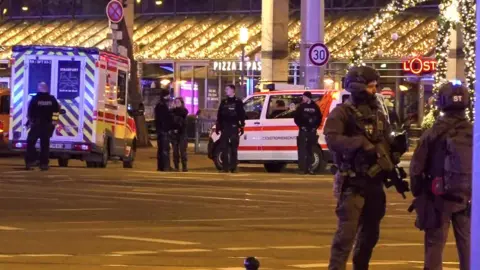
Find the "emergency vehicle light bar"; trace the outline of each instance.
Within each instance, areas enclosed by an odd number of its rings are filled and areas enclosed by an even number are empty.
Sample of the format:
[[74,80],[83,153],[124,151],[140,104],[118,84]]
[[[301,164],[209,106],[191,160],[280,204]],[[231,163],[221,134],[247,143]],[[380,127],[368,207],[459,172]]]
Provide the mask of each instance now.
[[263,90],[271,91],[284,90],[305,90],[305,86],[303,85],[294,85],[283,83],[272,83],[270,84],[264,84],[263,86]]

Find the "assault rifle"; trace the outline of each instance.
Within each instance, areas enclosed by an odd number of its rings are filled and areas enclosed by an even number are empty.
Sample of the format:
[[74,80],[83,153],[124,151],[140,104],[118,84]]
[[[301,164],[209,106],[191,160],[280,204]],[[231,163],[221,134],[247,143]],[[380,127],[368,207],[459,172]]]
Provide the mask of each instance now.
[[395,137],[391,149],[388,149],[386,143],[382,142],[375,145],[375,150],[377,154],[377,162],[367,170],[367,175],[374,178],[378,173],[382,172],[386,173],[386,179],[384,183],[387,188],[394,186],[399,194],[400,193],[405,200],[406,198],[405,192],[410,191],[408,182],[404,180],[407,176],[407,175],[404,169],[398,166],[400,162],[400,157],[407,151],[408,147],[407,138],[405,132],[395,135]]

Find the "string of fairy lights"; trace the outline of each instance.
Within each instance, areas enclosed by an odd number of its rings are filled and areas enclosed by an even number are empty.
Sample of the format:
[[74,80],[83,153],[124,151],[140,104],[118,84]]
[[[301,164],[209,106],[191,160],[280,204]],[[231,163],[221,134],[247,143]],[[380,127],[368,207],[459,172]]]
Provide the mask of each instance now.
[[[472,108],[467,110],[467,117],[473,121],[475,96],[474,97],[475,75],[475,53],[476,31],[476,7],[475,0],[443,0],[439,6],[440,14],[437,20],[438,29],[435,53],[437,64],[434,87],[433,91],[436,94],[440,86],[447,81],[447,69],[450,41],[450,31],[459,24],[461,27],[464,39],[465,69],[466,84],[470,92]],[[350,62],[350,66],[360,66],[365,65],[364,58],[366,52],[369,46],[382,25],[389,22],[397,15],[409,8],[415,7],[427,0],[394,0],[378,13],[377,13],[361,36],[360,40],[355,48]],[[431,126],[435,118],[434,115],[437,110],[435,107],[425,118],[423,127]]]

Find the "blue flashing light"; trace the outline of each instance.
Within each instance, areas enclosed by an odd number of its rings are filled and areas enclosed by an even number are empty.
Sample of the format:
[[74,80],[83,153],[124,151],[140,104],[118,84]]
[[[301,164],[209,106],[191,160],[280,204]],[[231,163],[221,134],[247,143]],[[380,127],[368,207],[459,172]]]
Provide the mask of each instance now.
[[462,82],[459,80],[455,80],[457,79],[449,81],[454,85],[457,86],[462,85]]
[[[473,139],[473,162],[472,197],[471,230],[471,256],[470,269],[477,269],[480,264],[480,245],[477,243],[480,243],[480,166],[477,165],[480,163],[480,141],[477,139]],[[475,61],[476,69],[476,77],[480,77],[480,41],[477,37],[476,42],[476,57]],[[474,116],[477,121],[474,122],[474,138],[478,138],[480,135],[480,123],[477,119],[480,119],[480,110],[477,109]],[[475,84],[475,94],[480,96],[480,80],[477,80]],[[476,8],[476,21],[477,25],[480,25],[480,8]],[[480,27],[477,27],[477,36],[480,36]],[[480,7],[480,0],[476,0],[476,6]]]

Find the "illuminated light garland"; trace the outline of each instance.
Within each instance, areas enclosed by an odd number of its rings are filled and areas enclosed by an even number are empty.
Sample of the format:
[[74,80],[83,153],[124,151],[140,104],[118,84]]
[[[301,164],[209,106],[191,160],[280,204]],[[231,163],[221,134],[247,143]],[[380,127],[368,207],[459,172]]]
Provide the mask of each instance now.
[[[469,89],[471,98],[472,109],[467,109],[467,117],[473,121],[475,96],[474,95],[475,75],[475,65],[476,13],[476,7],[475,0],[443,0],[439,6],[440,12],[438,19],[438,29],[435,54],[437,62],[437,69],[435,74],[434,91],[435,97],[440,86],[447,81],[447,70],[448,56],[450,41],[450,32],[453,28],[455,23],[460,22],[463,27],[462,31],[465,41],[465,45],[463,49],[465,56],[465,68],[466,84]],[[350,62],[349,67],[358,66],[365,66],[364,57],[369,46],[382,25],[391,21],[395,15],[399,14],[407,9],[427,1],[428,0],[394,0],[384,8],[371,20],[369,25],[362,35],[359,42],[353,50],[353,55]],[[425,118],[422,127],[427,128],[432,125],[437,111],[435,106]],[[455,11],[460,8],[459,17]]]
[[476,35],[476,4],[474,0],[460,0],[460,19],[463,25],[462,32],[464,39],[464,46],[463,50],[465,55],[465,70],[466,84],[469,89],[472,107],[472,109],[467,111],[467,116],[473,119],[475,113],[475,109],[473,105],[475,102],[475,85],[476,79],[475,75],[476,71],[475,64],[476,53],[475,55]]
[[361,36],[360,40],[356,46],[353,51],[353,56],[351,60],[350,67],[357,66],[365,66],[363,59],[369,46],[382,25],[383,24],[390,21],[394,19],[394,17],[407,9],[414,7],[426,1],[427,0],[394,0],[383,9],[382,9],[376,14],[374,18],[369,21],[369,25],[366,29]]

